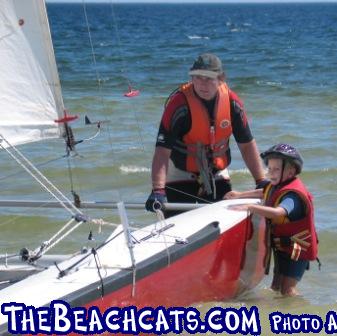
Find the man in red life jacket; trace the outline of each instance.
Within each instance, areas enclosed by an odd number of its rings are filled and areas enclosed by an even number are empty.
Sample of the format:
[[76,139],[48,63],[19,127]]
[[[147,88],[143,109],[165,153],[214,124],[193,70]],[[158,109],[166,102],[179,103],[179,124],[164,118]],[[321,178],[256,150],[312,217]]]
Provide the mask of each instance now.
[[318,241],[314,223],[313,197],[307,190],[303,183],[297,176],[302,171],[303,161],[298,151],[293,147],[287,144],[278,144],[263,152],[261,156],[267,166],[270,179],[270,183],[266,185],[263,189],[252,190],[243,192],[232,191],[224,195],[226,199],[254,197],[259,197],[264,199],[265,205],[258,205],[254,204],[234,206],[233,209],[240,210],[246,210],[260,215],[266,217],[270,229],[271,239],[271,243],[274,253],[274,275],[271,288],[276,291],[280,291],[283,295],[290,296],[294,296],[298,294],[296,287],[309,265],[309,261],[317,259],[318,245]]
[[[227,169],[231,159],[229,144],[229,138],[233,134],[246,164],[257,184],[264,182],[264,173],[257,146],[250,130],[243,104],[235,93],[229,89],[225,82],[225,76],[220,59],[212,54],[202,54],[195,61],[189,73],[191,81],[182,85],[168,98],[162,118],[158,134],[152,166],[152,191],[146,203],[147,211],[153,211],[156,206],[160,207],[166,201],[179,203],[212,202],[222,199],[225,193],[231,190],[231,186]],[[166,217],[171,216],[177,212],[165,212]]]

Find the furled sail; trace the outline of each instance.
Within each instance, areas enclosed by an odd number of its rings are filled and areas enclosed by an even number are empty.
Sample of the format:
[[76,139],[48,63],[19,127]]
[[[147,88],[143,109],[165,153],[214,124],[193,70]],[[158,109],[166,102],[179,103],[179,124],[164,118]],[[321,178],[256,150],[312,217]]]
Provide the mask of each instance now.
[[14,145],[37,141],[48,138],[60,137],[61,133],[60,126],[53,121],[63,116],[64,109],[60,84],[51,38],[45,4],[44,0],[0,0],[0,139],[3,146],[7,146],[1,139],[4,138]]

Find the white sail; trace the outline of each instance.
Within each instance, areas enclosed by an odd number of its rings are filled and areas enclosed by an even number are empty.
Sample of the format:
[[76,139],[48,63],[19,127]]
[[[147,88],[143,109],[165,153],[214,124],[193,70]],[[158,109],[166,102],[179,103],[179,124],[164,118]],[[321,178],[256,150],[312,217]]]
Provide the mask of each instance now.
[[[60,85],[51,38],[45,4],[44,0],[0,0],[0,142],[2,137],[14,145],[42,140],[42,139],[59,137],[61,133],[59,126],[54,120],[59,119],[63,114],[64,109]],[[6,146],[3,140],[1,145]]]

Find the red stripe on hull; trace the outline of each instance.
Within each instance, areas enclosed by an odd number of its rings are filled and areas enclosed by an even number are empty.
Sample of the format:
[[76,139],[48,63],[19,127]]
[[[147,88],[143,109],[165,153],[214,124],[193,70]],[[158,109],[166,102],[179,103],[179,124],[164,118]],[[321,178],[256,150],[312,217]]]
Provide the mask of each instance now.
[[[264,273],[263,260],[265,252],[264,241],[264,229],[259,226],[257,231],[251,236],[252,224],[250,220],[244,220],[229,230],[221,234],[218,239],[196,250],[173,263],[136,282],[135,294],[132,298],[132,285],[126,286],[86,305],[87,306],[98,306],[102,312],[111,307],[120,307],[134,305],[139,308],[147,306],[156,307],[160,305],[168,307],[177,306],[187,306],[195,303],[224,300],[232,298],[244,289],[254,287],[261,279]],[[251,260],[251,256],[245,257],[250,252],[246,250],[249,245],[253,246],[255,260]],[[240,272],[244,275],[247,262],[250,269],[245,278],[240,280]]]
[[[243,290],[252,288],[258,284],[264,275],[264,260],[266,251],[265,244],[265,221],[253,224],[249,218],[239,223],[229,230],[221,234],[218,238],[194,251],[171,264],[137,281],[135,296],[132,298],[132,285],[128,285],[86,305],[86,307],[98,306],[102,313],[110,307],[122,307],[134,305],[140,308],[147,306],[155,307],[160,306],[170,307],[181,306],[187,306],[201,302],[220,301],[232,298],[239,294]],[[78,335],[73,333],[70,335]]]

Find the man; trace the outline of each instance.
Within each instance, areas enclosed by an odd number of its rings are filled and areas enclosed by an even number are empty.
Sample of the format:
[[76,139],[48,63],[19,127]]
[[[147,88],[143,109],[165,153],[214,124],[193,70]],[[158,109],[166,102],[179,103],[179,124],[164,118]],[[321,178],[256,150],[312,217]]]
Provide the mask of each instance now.
[[[160,207],[165,201],[184,203],[211,202],[220,200],[231,188],[229,176],[226,168],[230,164],[231,158],[229,144],[229,138],[233,134],[247,167],[258,184],[264,181],[264,173],[257,146],[250,130],[242,103],[236,94],[228,88],[225,82],[225,76],[220,59],[215,55],[207,53],[198,57],[190,70],[191,82],[184,84],[170,96],[166,104],[159,129],[152,166],[152,191],[146,203],[147,211],[153,211],[156,206]],[[177,212],[166,212],[166,217],[174,214]]]
[[253,204],[237,205],[231,209],[248,211],[266,218],[270,231],[271,245],[274,255],[274,273],[271,288],[275,291],[280,291],[283,296],[294,296],[299,295],[296,287],[309,265],[309,261],[317,259],[318,247],[318,241],[314,221],[314,212],[312,196],[298,176],[302,172],[303,160],[300,154],[293,146],[286,144],[276,144],[260,155],[267,166],[270,177],[270,183],[265,185],[264,189],[259,189],[241,192],[232,191],[224,195],[226,199],[253,197],[264,198],[264,205]]

